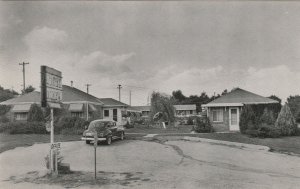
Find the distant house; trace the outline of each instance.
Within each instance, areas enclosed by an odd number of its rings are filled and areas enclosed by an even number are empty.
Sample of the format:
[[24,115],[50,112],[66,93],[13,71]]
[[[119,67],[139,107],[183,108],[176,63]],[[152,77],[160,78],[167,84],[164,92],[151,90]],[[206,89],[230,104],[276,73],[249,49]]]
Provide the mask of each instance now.
[[103,118],[113,120],[117,122],[117,124],[122,125],[124,124],[126,120],[125,115],[127,114],[127,110],[129,106],[129,105],[126,104],[112,98],[99,98],[99,99],[103,104]]
[[180,117],[188,117],[197,115],[196,109],[196,105],[194,104],[191,104],[187,105],[174,105],[175,111],[175,116]]
[[[174,105],[175,112],[175,116],[180,117],[187,117],[195,115],[197,115],[196,109],[196,105],[194,104],[190,104],[192,105]],[[151,106],[134,106],[135,109],[141,111],[142,113],[142,117],[147,118],[150,116],[151,108]]]
[[[63,85],[62,100],[63,108],[66,109],[69,115],[75,117],[80,117],[85,119],[96,118],[103,118],[102,112],[103,104],[98,98],[93,96],[73,87]],[[10,120],[18,120],[22,121],[27,120],[28,113],[32,104],[36,104],[40,105],[41,101],[41,96],[40,92],[34,91],[33,92],[22,95],[19,96],[0,103],[0,105],[8,105],[12,107],[9,113]]]
[[280,103],[272,99],[261,96],[239,88],[235,88],[230,92],[216,99],[209,103],[201,106],[207,110],[207,114],[213,126],[216,131],[239,131],[239,127],[240,113],[244,105],[251,104],[265,104]]
[[152,107],[148,106],[133,106],[132,109],[133,107],[136,111],[140,111],[142,116],[142,117],[147,118],[150,116],[150,108]]

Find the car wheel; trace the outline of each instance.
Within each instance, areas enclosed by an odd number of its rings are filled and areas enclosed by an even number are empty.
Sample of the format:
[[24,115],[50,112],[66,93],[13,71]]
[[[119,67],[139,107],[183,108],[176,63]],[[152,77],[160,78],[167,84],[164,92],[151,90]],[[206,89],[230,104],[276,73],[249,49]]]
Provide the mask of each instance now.
[[109,145],[110,145],[112,141],[112,137],[107,137],[106,140],[106,144]]
[[124,132],[121,132],[120,139],[123,140],[124,140]]
[[90,144],[90,141],[88,140],[86,140],[86,144]]

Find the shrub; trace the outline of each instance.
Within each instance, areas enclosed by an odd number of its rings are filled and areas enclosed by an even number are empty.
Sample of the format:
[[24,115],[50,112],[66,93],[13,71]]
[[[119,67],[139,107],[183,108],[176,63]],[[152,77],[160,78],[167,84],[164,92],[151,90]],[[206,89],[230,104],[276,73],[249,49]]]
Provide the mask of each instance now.
[[286,103],[282,108],[279,114],[275,124],[275,127],[280,130],[282,136],[288,136],[295,135],[297,131],[297,125],[293,116],[288,105]]
[[0,116],[0,123],[5,123],[9,122],[9,120],[5,115],[1,115],[3,116]]
[[31,122],[38,121],[38,122],[40,121],[44,121],[44,115],[42,110],[41,107],[36,104],[32,104],[28,113],[28,117],[27,121]]
[[6,105],[0,105],[0,115],[4,115],[9,111],[11,107]]
[[192,117],[188,117],[187,122],[186,124],[189,125],[194,125],[194,118]]
[[266,138],[278,138],[280,135],[280,130],[276,128],[272,125],[270,125],[263,123],[263,124],[259,126],[258,133],[259,131],[259,137]]
[[[81,132],[81,135],[84,130],[85,130],[85,126],[89,124],[89,121],[87,121],[81,118],[77,117],[71,117],[68,116],[64,117],[60,117],[56,123],[54,129],[55,133],[61,133],[62,130],[66,130],[65,132],[69,132],[71,131],[67,131],[69,129],[73,129],[75,134],[76,133]],[[75,130],[79,130],[77,131],[75,131]]]
[[209,119],[206,117],[200,117],[202,118],[198,118],[196,119],[196,123],[193,127],[193,131],[200,133],[206,133],[213,132],[213,128],[211,124],[210,123]]
[[45,134],[47,133],[44,122],[7,122],[9,123],[4,123],[0,125],[0,130],[1,134],[3,132],[11,134]]
[[252,109],[250,105],[245,105],[242,110],[241,112],[240,119],[240,132],[244,134],[246,130],[250,130],[257,129],[255,123],[256,125],[256,117],[253,110]]
[[260,118],[260,122],[265,124],[272,125],[274,124],[276,120],[275,120],[273,111],[272,111],[267,108],[265,108],[261,117]]

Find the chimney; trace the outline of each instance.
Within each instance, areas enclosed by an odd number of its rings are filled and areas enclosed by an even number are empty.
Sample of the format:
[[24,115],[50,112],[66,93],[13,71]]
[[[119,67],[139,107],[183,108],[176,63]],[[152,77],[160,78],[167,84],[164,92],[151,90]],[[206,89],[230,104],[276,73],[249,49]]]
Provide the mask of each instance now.
[[71,81],[71,87],[73,87],[73,81]]

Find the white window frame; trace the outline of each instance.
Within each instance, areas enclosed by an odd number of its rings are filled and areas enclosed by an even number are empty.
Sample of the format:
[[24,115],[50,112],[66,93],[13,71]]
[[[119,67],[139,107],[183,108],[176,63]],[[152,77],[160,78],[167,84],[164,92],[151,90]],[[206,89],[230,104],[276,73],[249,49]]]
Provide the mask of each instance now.
[[[105,110],[104,109],[103,116],[104,117],[109,117],[110,115],[110,111],[109,110]],[[108,116],[105,115],[105,112],[107,111],[108,112]]]
[[71,112],[71,117],[75,117],[84,118],[84,113],[82,112]]
[[20,121],[26,121],[28,118],[28,112],[16,112],[15,115],[15,120]]
[[[224,120],[224,111],[221,109],[217,109],[219,110],[212,110],[212,121],[215,123],[222,123]],[[214,120],[214,113],[218,113],[219,111],[221,113],[220,120]],[[217,114],[216,117],[217,118],[218,118]]]

